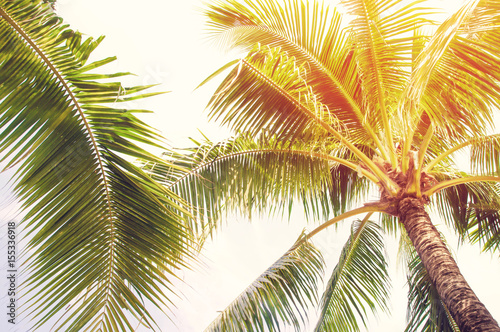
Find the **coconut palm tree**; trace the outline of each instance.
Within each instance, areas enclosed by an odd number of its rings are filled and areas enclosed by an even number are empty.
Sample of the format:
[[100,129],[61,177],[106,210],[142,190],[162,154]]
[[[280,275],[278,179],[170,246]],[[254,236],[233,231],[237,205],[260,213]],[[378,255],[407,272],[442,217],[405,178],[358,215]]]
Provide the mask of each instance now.
[[[308,240],[321,230],[349,217],[365,214],[354,226],[320,302],[321,313],[315,331],[355,331],[369,310],[386,309],[388,278],[381,237],[381,230],[399,231],[408,265],[409,303],[409,330],[448,331],[500,331],[498,324],[470,288],[429,216],[428,209],[435,208],[462,240],[481,244],[485,250],[499,250],[498,212],[500,205],[499,134],[492,134],[493,114],[500,102],[500,28],[500,1],[469,1],[439,25],[430,20],[433,12],[420,1],[404,2],[393,0],[346,0],[341,2],[351,21],[344,26],[339,12],[322,3],[293,0],[277,1],[224,0],[208,6],[206,11],[211,37],[222,46],[247,50],[247,55],[221,68],[214,76],[229,71],[209,102],[211,116],[240,134],[233,140],[219,144],[200,144],[186,156],[185,166],[192,168],[191,173],[179,175],[157,167],[155,175],[198,208],[199,217],[210,230],[217,225],[211,222],[221,208],[256,209],[287,209],[298,197],[313,218],[331,218],[312,231],[301,235],[294,246],[223,311],[207,331],[280,330],[283,324],[290,324],[300,331],[308,303],[314,302],[317,277],[322,271],[321,256]],[[457,153],[470,154],[469,165],[458,162]],[[377,202],[368,200],[374,189],[380,194]],[[379,221],[369,221],[375,213],[380,215]]]
[[139,323],[154,329],[156,324],[147,309],[151,305],[166,309],[170,304],[172,296],[169,292],[175,269],[185,265],[184,258],[189,256],[191,236],[183,218],[186,214],[185,203],[174,194],[155,182],[135,164],[130,162],[130,158],[138,158],[161,165],[165,162],[146,151],[145,147],[164,147],[164,142],[157,132],[137,118],[135,114],[147,111],[136,109],[127,109],[120,103],[156,94],[144,92],[146,86],[124,87],[113,80],[129,73],[101,74],[95,70],[115,60],[110,58],[88,63],[89,56],[103,39],[83,38],[80,33],[70,30],[43,0],[1,1],[0,6],[0,150],[3,169],[15,169],[14,189],[25,211],[23,219],[17,230],[23,251],[17,262],[10,262],[9,270],[17,271],[17,281],[26,280],[17,290],[17,320],[31,321],[29,328],[37,328],[49,323],[63,331],[133,331]]

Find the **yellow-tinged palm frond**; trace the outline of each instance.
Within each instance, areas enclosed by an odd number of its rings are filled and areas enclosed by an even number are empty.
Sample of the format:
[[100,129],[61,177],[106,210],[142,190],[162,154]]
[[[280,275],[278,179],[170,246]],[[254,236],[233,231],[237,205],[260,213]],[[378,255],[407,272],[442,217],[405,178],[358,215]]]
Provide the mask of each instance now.
[[256,135],[264,130],[274,135],[285,141],[308,140],[334,134],[333,140],[338,140],[342,133],[346,133],[343,123],[328,107],[307,83],[307,66],[298,64],[294,58],[283,52],[279,48],[257,47],[234,68],[216,91],[209,105],[211,109],[210,116],[224,124],[230,124],[236,132],[241,131]]
[[321,302],[321,313],[314,331],[359,331],[359,319],[366,326],[367,309],[374,311],[378,309],[387,310],[388,291],[390,282],[384,252],[384,247],[380,227],[373,222],[367,221],[370,214],[362,221],[358,221],[352,225],[351,234],[341,253],[339,260],[328,283]]
[[[500,104],[500,91],[498,83],[500,77],[498,66],[492,64],[500,63],[500,48],[498,26],[500,19],[500,5],[498,1],[469,1],[458,11],[452,15],[439,27],[418,57],[407,89],[401,98],[400,115],[410,127],[406,133],[412,135],[422,121],[431,121],[451,138],[463,140],[471,136],[484,135],[492,122],[492,110]],[[407,149],[411,143],[411,136],[408,136]]]
[[257,47],[255,51],[251,52],[246,58],[242,59],[223,81],[211,99],[210,103],[211,111],[210,115],[229,125],[237,132],[247,132],[255,136],[265,132],[275,135],[280,141],[293,143],[298,140],[313,143],[318,140],[329,140],[334,144],[342,144],[371,171],[365,175],[374,182],[382,182],[386,186],[394,190],[394,183],[372,160],[370,155],[361,150],[374,150],[377,146],[366,137],[350,136],[353,134],[341,119],[324,104],[321,99],[308,84],[306,79],[307,71],[306,66],[299,66],[294,58],[275,48],[270,49]]
[[302,202],[307,215],[315,219],[324,219],[333,213],[338,214],[347,211],[355,202],[354,198],[368,194],[369,182],[364,178],[358,176],[358,171],[353,161],[356,157],[341,146],[335,149],[330,148],[327,154],[322,146],[311,146],[297,142],[293,144],[278,144],[276,138],[267,138],[253,139],[247,133],[217,144],[207,141],[201,143],[195,142],[197,146],[182,152],[183,158],[174,157],[176,165],[181,166],[187,172],[172,172],[171,168],[152,163],[144,165],[144,169],[159,181],[190,203],[196,210],[192,212],[198,220],[191,226],[201,233],[214,227],[221,214],[228,211],[238,211],[251,216],[252,211],[262,212],[270,210],[280,214],[286,211],[290,212],[292,205],[298,201]]
[[500,175],[499,159],[500,149],[500,134],[487,135],[472,137],[465,141],[459,144],[453,144],[448,137],[437,135],[433,138],[431,145],[427,151],[428,154],[425,165],[424,172],[432,171],[436,168],[447,168],[452,162],[453,157],[456,152],[468,152],[470,155],[470,166],[473,174],[482,175]]
[[472,140],[472,144],[470,144],[471,164],[471,171],[475,174],[481,174],[500,175],[500,134],[483,136]]
[[363,106],[366,110],[366,121],[372,124],[376,131],[384,133],[385,147],[389,149],[392,165],[396,167],[396,157],[394,151],[393,129],[390,120],[395,109],[396,103],[407,81],[412,59],[412,51],[415,38],[414,31],[428,23],[423,17],[430,14],[428,9],[417,7],[422,1],[413,1],[406,5],[402,5],[400,0],[384,1],[362,0],[346,0],[341,2],[354,17],[350,24],[354,52],[359,68],[360,81],[363,92]]
[[324,4],[294,0],[281,4],[275,1],[245,1],[244,5],[236,1],[225,1],[209,7],[206,13],[209,19],[210,36],[224,45],[231,47],[243,47],[249,51],[257,44],[266,45],[272,48],[278,47],[296,60],[298,66],[306,64],[307,74],[303,77],[332,114],[341,121],[345,127],[349,129],[351,135],[356,136],[360,139],[374,141],[378,140],[370,123],[366,123],[364,110],[361,106],[362,101],[356,62],[353,56],[353,51],[347,47],[348,37],[342,29],[340,14]]
[[[450,184],[436,193],[433,203],[442,216],[456,231],[461,239],[482,244],[484,249],[499,249],[500,237],[499,222],[500,200],[500,189],[498,184],[499,166],[500,143],[499,134],[472,137],[460,144],[454,143],[448,138],[437,136],[428,150],[425,166],[423,170],[433,177],[438,185],[446,183]],[[464,161],[459,159],[466,155],[470,156],[470,173],[459,170]],[[461,181],[454,185],[453,181]],[[476,181],[479,177],[483,181]],[[455,153],[462,153],[457,156]]]
[[231,303],[220,314],[205,331],[209,332],[222,331],[220,332],[235,331],[280,331],[284,326],[291,326],[297,331],[303,331],[308,305],[315,303],[317,299],[317,283],[323,274],[324,263],[320,252],[315,248],[313,244],[307,241],[307,235],[303,233],[291,248],[265,271]]
[[138,167],[126,160],[132,157],[158,163],[165,163],[138,145],[160,146],[161,138],[155,131],[137,118],[134,114],[143,111],[116,108],[121,102],[153,95],[142,92],[148,87],[122,87],[120,83],[109,82],[111,78],[123,76],[127,73],[99,75],[92,71],[114,59],[110,58],[87,64],[88,57],[101,40],[83,39],[81,34],[68,29],[45,2],[22,1],[0,1],[0,148],[3,162],[9,167],[16,167],[15,191],[22,202],[26,215],[22,223],[23,231],[28,242],[24,252],[26,260],[25,269],[29,277],[23,287],[25,293],[23,307],[37,329],[54,316],[59,318],[55,327],[67,331],[133,331],[138,321],[154,329],[155,324],[146,307],[146,301],[160,307],[169,306],[170,299],[162,293],[171,286],[168,278],[173,278],[173,270],[184,265],[182,258],[188,255],[190,234],[180,213],[187,213],[184,203],[178,196],[156,183]]
[[[236,130],[244,130],[257,137],[269,130],[284,145],[304,142],[308,146],[323,146],[337,154],[340,150],[331,147],[344,145],[349,163],[338,162],[340,172],[357,170],[380,189],[380,200],[350,212],[383,212],[390,216],[383,219],[388,229],[397,229],[394,222],[397,218],[410,228],[424,212],[423,206],[433,201],[463,239],[482,240],[486,248],[498,247],[498,185],[500,178],[498,171],[499,147],[496,136],[485,136],[492,121],[492,110],[499,105],[498,45],[499,1],[470,1],[429,35],[423,27],[429,22],[425,17],[432,11],[422,6],[423,1],[369,0],[346,0],[342,2],[354,16],[347,34],[339,28],[340,16],[333,14],[331,21],[321,5],[292,0],[281,2],[261,1],[245,1],[243,5],[233,1],[220,2],[208,10],[212,34],[228,46],[250,48],[258,45],[234,67],[211,100],[212,114]],[[439,293],[450,305],[452,297],[438,281],[437,265],[432,263],[432,255],[421,254]],[[471,164],[475,174],[458,172],[454,152],[466,149],[472,150]],[[458,307],[449,308],[460,327],[465,328],[470,320]],[[482,304],[469,292],[483,316],[485,324],[497,325]],[[425,230],[437,243],[441,240],[431,226]],[[412,239],[422,254],[425,250],[414,231]],[[327,227],[339,220],[335,217],[322,226]],[[442,256],[451,261],[443,245]],[[319,14],[317,22],[311,19],[313,13]],[[421,322],[419,313],[413,322]],[[431,224],[426,215],[422,220]]]

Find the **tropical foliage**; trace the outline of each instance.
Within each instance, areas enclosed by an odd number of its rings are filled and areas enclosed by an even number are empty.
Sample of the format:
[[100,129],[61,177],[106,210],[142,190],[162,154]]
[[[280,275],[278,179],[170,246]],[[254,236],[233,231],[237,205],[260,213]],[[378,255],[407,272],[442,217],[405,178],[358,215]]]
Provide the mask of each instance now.
[[[165,145],[158,133],[135,116],[144,111],[119,107],[121,102],[153,95],[144,91],[149,87],[126,87],[111,81],[128,73],[100,74],[96,71],[115,58],[88,63],[89,56],[102,39],[86,39],[63,24],[51,8],[52,1],[30,0],[0,0],[0,152],[4,169],[16,168],[15,189],[26,213],[21,226],[27,242],[24,269],[29,277],[24,287],[23,311],[40,327],[50,321],[59,330],[132,331],[137,323],[153,329],[159,328],[147,309],[151,304],[162,309],[170,305],[170,279],[191,253],[192,233],[202,240],[216,228],[224,210],[288,212],[299,199],[311,219],[328,220],[310,232],[301,234],[296,243],[223,311],[207,330],[238,330],[276,331],[287,325],[302,332],[309,306],[319,304],[320,314],[315,330],[357,331],[372,310],[386,310],[389,284],[382,237],[384,231],[400,231],[408,269],[409,301],[407,330],[451,331],[485,330],[498,331],[498,326],[479,301],[472,295],[424,208],[428,205],[437,210],[462,240],[481,244],[485,250],[499,250],[499,136],[491,133],[494,111],[499,106],[499,1],[470,1],[438,26],[428,19],[432,13],[423,2],[343,0],[351,21],[345,26],[341,14],[322,3],[295,0],[219,1],[207,9],[212,38],[223,46],[245,49],[249,54],[215,73],[230,71],[210,101],[211,116],[238,132],[235,138],[223,143],[202,142],[180,155],[169,151],[167,158],[157,158],[144,148]],[[367,214],[355,222],[322,297],[317,292],[325,262],[310,239],[325,228],[359,214]],[[460,307],[462,300],[443,291],[443,282],[458,282],[474,302],[472,312]],[[463,168],[455,156],[458,152],[470,153],[470,169]],[[450,270],[443,271],[429,252],[449,265]],[[380,191],[380,201],[367,202],[374,189]],[[133,158],[143,159],[142,168],[128,161]],[[454,277],[442,278],[443,272],[452,272]],[[467,319],[477,313],[482,321]],[[431,238],[431,246],[420,239]]]
[[25,215],[20,227],[27,243],[24,249],[23,272],[29,276],[24,284],[21,313],[31,319],[35,329],[51,321],[61,331],[133,331],[139,323],[155,329],[155,322],[146,308],[152,305],[162,308],[170,307],[171,295],[169,291],[175,269],[185,265],[184,258],[189,255],[191,234],[185,223],[186,212],[185,203],[176,195],[158,184],[129,160],[139,158],[165,166],[164,161],[146,151],[145,147],[164,147],[164,141],[155,130],[138,119],[135,115],[146,111],[119,107],[122,102],[154,95],[145,92],[146,86],[125,87],[114,80],[129,73],[99,74],[97,70],[115,59],[109,58],[89,63],[89,56],[102,39],[83,38],[80,33],[70,30],[45,2],[28,0],[11,1],[1,0],[0,5],[0,152],[4,169],[16,168],[15,191],[22,202]]
[[[355,331],[371,311],[386,308],[388,279],[381,238],[381,231],[398,231],[411,242],[405,246],[409,289],[408,330],[443,331],[499,330],[498,325],[477,298],[461,275],[440,234],[432,224],[426,209],[434,208],[462,240],[481,244],[484,250],[498,250],[500,242],[498,213],[500,205],[498,134],[493,134],[493,113],[500,104],[499,39],[500,1],[469,1],[440,24],[430,21],[434,12],[421,1],[342,0],[350,21],[344,25],[341,13],[320,2],[227,0],[208,5],[206,12],[211,37],[220,46],[245,50],[247,55],[224,66],[213,75],[227,74],[209,102],[210,117],[235,130],[237,137],[224,143],[201,143],[186,155],[183,165],[192,170],[190,174],[175,176],[166,169],[146,167],[170,188],[199,208],[196,212],[203,222],[198,234],[213,231],[220,208],[235,208],[248,213],[254,209],[285,211],[299,198],[313,219],[329,220],[305,236],[309,239],[323,229],[349,217],[364,213],[381,215],[378,223],[367,216],[354,227],[320,302],[321,317],[317,324],[317,331]],[[280,330],[281,324],[290,323],[298,332],[304,328],[300,321],[292,318],[315,297],[315,287],[301,295],[288,289],[303,289],[304,280],[317,280],[316,270],[304,269],[309,276],[288,279],[286,284],[272,283],[274,274],[266,272],[221,313],[208,330]],[[276,294],[287,294],[278,302],[270,302],[265,280],[276,289]],[[470,169],[456,158],[459,153],[470,155]],[[368,201],[375,189],[381,194],[377,202]],[[474,304],[464,306],[461,290]],[[288,251],[282,259],[291,257]]]

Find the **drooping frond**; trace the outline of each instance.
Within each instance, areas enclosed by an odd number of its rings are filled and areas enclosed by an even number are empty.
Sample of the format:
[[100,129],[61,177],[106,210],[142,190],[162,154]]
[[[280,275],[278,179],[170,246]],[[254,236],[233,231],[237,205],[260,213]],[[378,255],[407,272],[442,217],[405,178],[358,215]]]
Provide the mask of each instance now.
[[451,164],[456,164],[456,167],[464,168],[463,166],[464,162],[457,160],[453,161],[454,153],[467,151],[470,155],[470,167],[473,174],[478,175],[496,175],[500,174],[500,134],[494,134],[488,135],[473,137],[459,144],[454,144],[447,139],[439,136],[434,138],[434,144],[432,148],[428,150],[427,162],[423,170],[424,172],[433,171],[433,168],[437,166],[443,169],[448,168]]
[[332,274],[322,298],[321,306],[322,310],[315,331],[359,331],[359,320],[364,324],[368,310],[375,311],[377,307],[386,310],[386,302],[388,298],[389,278],[384,253],[383,241],[380,227],[376,224],[366,220],[353,224],[350,236],[342,251],[339,261]]
[[319,251],[306,239],[306,235],[302,234],[293,246],[269,268],[263,273],[232,302],[205,331],[210,332],[219,331],[223,332],[250,331],[280,331],[284,324],[291,326],[297,331],[301,331],[306,319],[308,305],[315,303],[317,295],[317,281],[323,273],[324,262]]
[[[492,249],[497,250],[500,246],[500,184],[493,182],[472,182],[449,187],[442,190],[437,193],[434,202],[437,209],[443,218],[459,235],[462,240],[468,240],[474,243],[478,243],[482,244],[484,249]],[[437,180],[443,180],[450,177],[442,175],[436,175]],[[463,173],[456,175],[462,177],[468,177]]]
[[496,135],[482,136],[474,140],[471,146],[471,171],[475,174],[500,175],[500,134],[494,134]]
[[45,2],[22,1],[0,1],[0,149],[5,165],[16,168],[15,191],[27,212],[22,225],[28,242],[24,254],[29,279],[23,286],[24,309],[37,328],[55,316],[59,318],[56,328],[68,331],[132,331],[139,322],[151,328],[156,325],[146,308],[146,301],[163,308],[169,301],[163,290],[171,285],[167,279],[173,277],[173,269],[183,265],[183,256],[187,255],[190,235],[178,211],[187,211],[178,196],[157,184],[138,167],[126,160],[132,157],[159,163],[165,163],[137,145],[158,146],[161,139],[155,131],[137,118],[134,113],[143,111],[116,108],[119,102],[145,97],[144,87],[125,88],[109,79],[126,75],[122,73],[101,75],[91,70],[110,62],[111,58],[87,64],[88,57],[101,40],[83,39],[81,34],[68,29]]
[[404,231],[401,237],[400,250],[403,251],[405,263],[408,267],[407,276],[407,282],[409,288],[407,318],[408,324],[404,332],[414,332],[418,331],[433,332],[459,332],[458,327],[449,313],[449,312],[441,300],[435,288],[432,284],[425,269],[412,244]]
[[157,179],[190,203],[196,210],[192,212],[209,227],[216,226],[215,222],[222,211],[235,210],[250,215],[253,211],[262,212],[270,209],[280,213],[290,210],[294,202],[301,200],[307,214],[315,218],[326,218],[332,213],[344,212],[355,203],[354,197],[367,193],[368,180],[359,177],[354,165],[350,161],[353,156],[342,147],[328,149],[329,153],[324,152],[325,147],[297,143],[281,145],[277,143],[275,138],[252,139],[249,135],[243,134],[233,139],[215,144],[210,142],[198,143],[196,147],[184,154],[184,163],[178,164],[189,171],[172,173],[169,168],[162,168],[154,164],[146,165],[146,169]]

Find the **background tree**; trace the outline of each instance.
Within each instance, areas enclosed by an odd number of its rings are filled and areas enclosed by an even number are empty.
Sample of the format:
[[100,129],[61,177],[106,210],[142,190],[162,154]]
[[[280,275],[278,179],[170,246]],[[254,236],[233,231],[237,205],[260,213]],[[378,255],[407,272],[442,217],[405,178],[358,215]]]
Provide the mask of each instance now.
[[[429,203],[439,211],[462,239],[482,243],[485,249],[498,249],[498,170],[498,135],[490,135],[493,113],[499,103],[498,68],[498,1],[470,1],[429,34],[424,33],[430,12],[420,1],[405,3],[394,1],[343,1],[353,19],[345,30],[341,24],[341,15],[324,5],[290,0],[281,5],[272,1],[225,1],[209,7],[207,14],[213,36],[224,46],[249,48],[249,54],[243,59],[230,63],[219,71],[232,69],[215,93],[210,104],[212,116],[243,135],[226,144],[202,146],[191,157],[192,175],[168,176],[166,183],[203,210],[225,206],[247,209],[290,206],[293,198],[301,198],[314,217],[336,216],[299,240],[293,248],[301,248],[316,232],[345,218],[362,213],[382,213],[381,226],[387,229],[398,229],[412,241],[409,247],[410,323],[407,330],[416,329],[421,324],[427,329],[452,330],[456,323],[461,331],[498,331],[498,325],[470,289],[426,212]],[[379,241],[380,229],[365,217],[354,227],[322,300],[322,314],[316,330],[357,330],[357,318],[364,318],[367,310],[386,306],[387,275]],[[286,279],[281,276],[288,270],[282,262],[307,262],[319,267],[316,255],[292,259],[291,250],[283,256],[221,314],[209,330],[246,329],[279,329],[280,322],[291,322],[299,331],[301,322],[293,317],[305,313],[304,304],[314,297],[314,291],[305,283],[314,280],[320,269],[303,269],[303,275]],[[379,188],[380,200],[352,210],[350,205],[367,199],[368,188]],[[470,152],[471,171],[465,170],[453,158],[456,151]]]
[[113,80],[129,73],[99,74],[94,70],[112,62],[115,57],[87,63],[89,56],[102,39],[84,39],[80,33],[70,30],[52,10],[49,3],[38,0],[0,1],[0,147],[3,169],[16,168],[14,191],[21,200],[25,215],[20,227],[26,241],[23,270],[28,276],[23,288],[22,314],[32,319],[34,328],[41,327],[54,317],[56,328],[66,331],[133,331],[139,323],[151,328],[157,327],[147,308],[152,305],[162,309],[169,306],[172,295],[168,293],[175,269],[185,265],[184,259],[190,252],[191,234],[185,223],[186,207],[179,197],[155,182],[136,165],[128,161],[133,157],[164,165],[164,161],[147,152],[145,147],[164,147],[164,141],[155,130],[138,119],[135,115],[145,110],[120,108],[119,103],[153,95],[144,91],[148,86],[124,87]]

